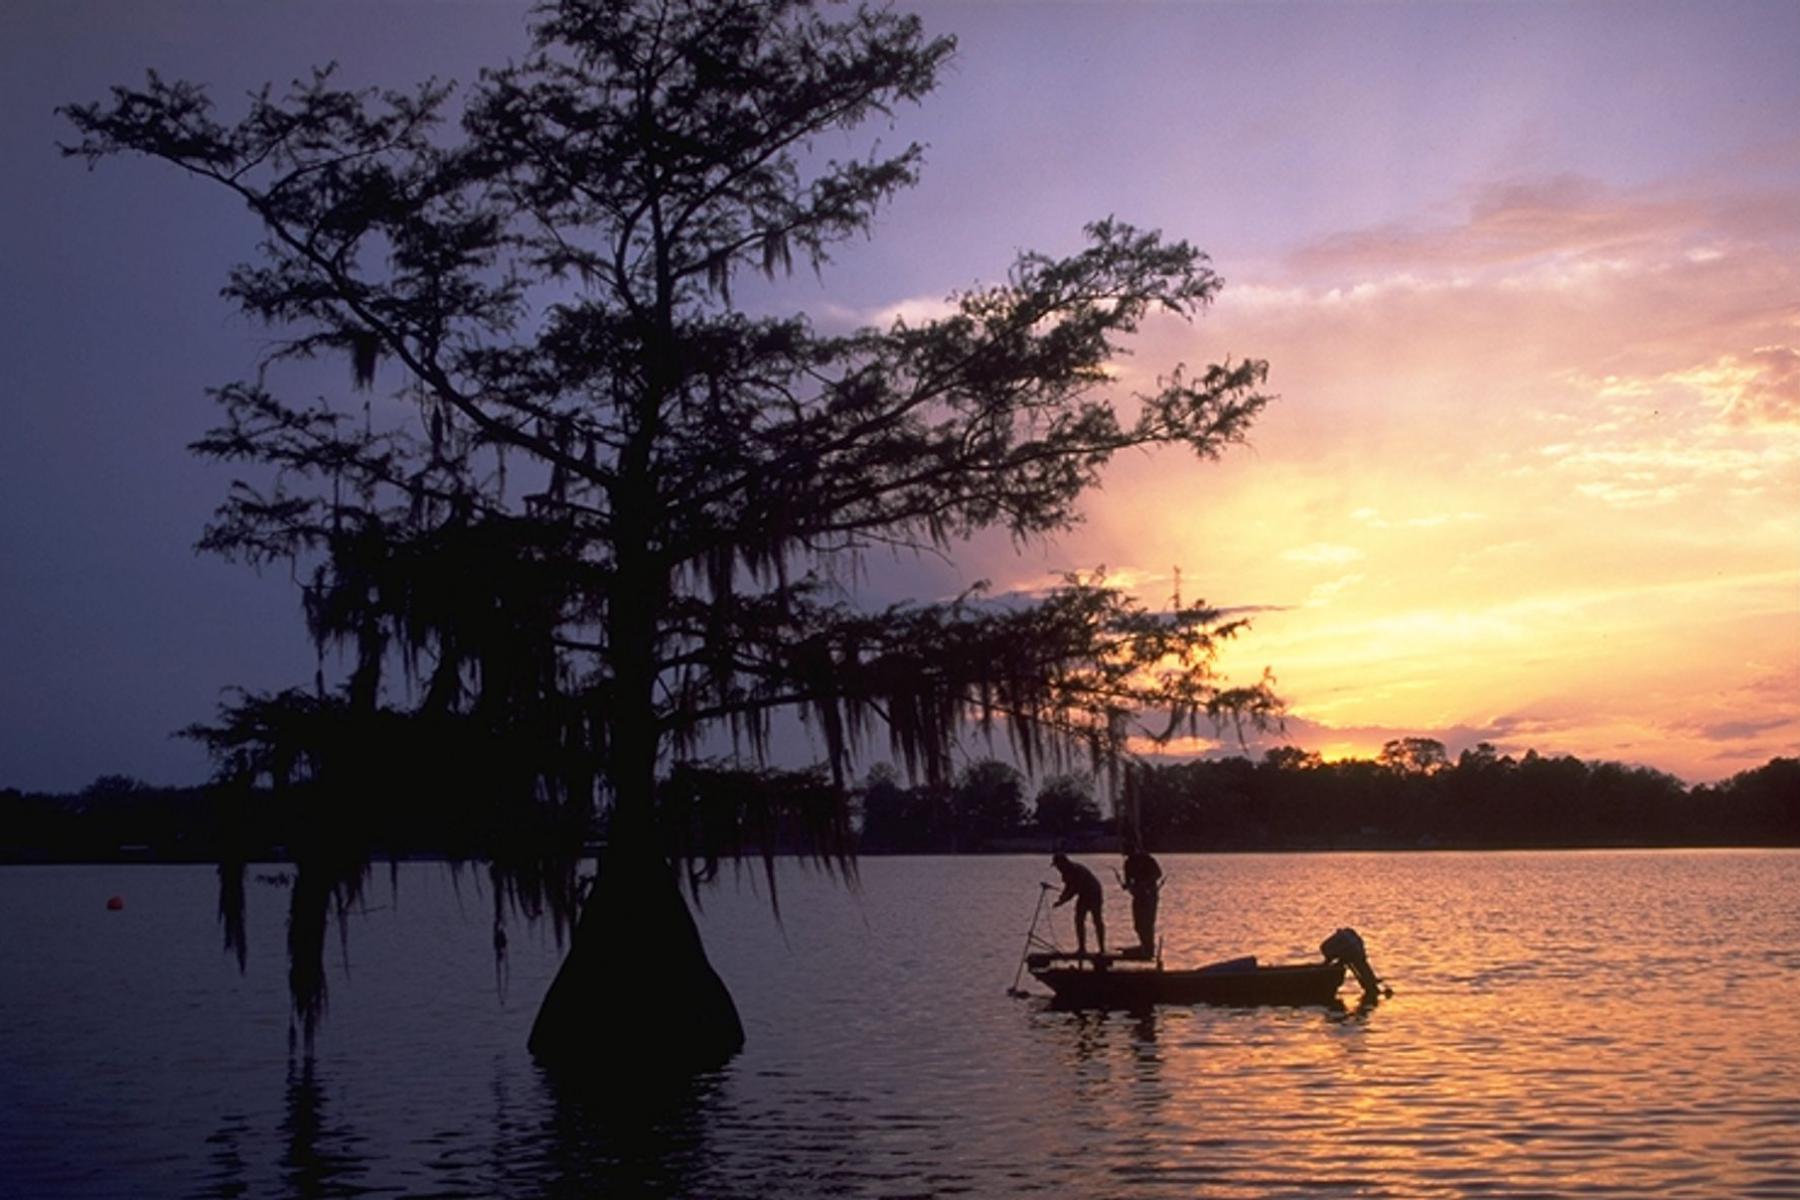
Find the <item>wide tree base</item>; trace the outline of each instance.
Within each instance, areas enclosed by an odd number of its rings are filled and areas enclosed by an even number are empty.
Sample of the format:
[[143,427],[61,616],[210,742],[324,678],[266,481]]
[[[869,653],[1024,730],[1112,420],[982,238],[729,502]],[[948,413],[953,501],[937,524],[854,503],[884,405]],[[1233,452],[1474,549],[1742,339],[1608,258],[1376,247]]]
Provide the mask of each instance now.
[[608,860],[602,862],[600,875],[578,921],[569,952],[544,998],[528,1041],[529,1051],[544,1068],[602,1079],[653,1081],[718,1069],[743,1048],[744,1032],[735,1002],[708,959],[696,925],[671,872],[662,861],[639,863]]

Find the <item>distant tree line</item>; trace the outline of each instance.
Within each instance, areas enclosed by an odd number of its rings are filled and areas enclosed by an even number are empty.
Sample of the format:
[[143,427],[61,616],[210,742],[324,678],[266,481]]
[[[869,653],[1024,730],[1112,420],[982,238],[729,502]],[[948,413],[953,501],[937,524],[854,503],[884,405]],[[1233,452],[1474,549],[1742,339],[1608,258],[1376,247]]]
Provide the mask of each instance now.
[[549,839],[549,833],[520,825],[497,833],[492,815],[479,806],[459,803],[428,786],[393,781],[394,803],[376,808],[356,804],[356,797],[331,797],[312,784],[275,789],[216,784],[161,788],[124,775],[105,775],[75,793],[51,794],[0,788],[0,862],[136,860],[214,862],[292,860],[309,851],[353,846],[376,856],[494,859]]
[[1104,818],[1090,775],[1058,774],[1044,780],[1028,808],[1026,778],[1012,765],[992,759],[974,763],[959,772],[952,783],[903,787],[893,769],[881,765],[871,771],[858,792],[859,848],[872,853],[982,852],[1017,848],[1018,840],[1044,837],[1069,841],[1108,835],[1112,823]]
[[1441,741],[1407,737],[1388,742],[1378,758],[1325,762],[1319,755],[1288,746],[1269,751],[1260,762],[1242,757],[1135,766],[1128,772],[1115,819],[1103,821],[1088,778],[1058,775],[1044,782],[1028,810],[1024,777],[1003,762],[976,763],[948,786],[903,787],[890,771],[873,771],[861,787],[861,850],[866,853],[944,853],[1019,848],[1023,839],[1072,844],[1137,828],[1149,848],[1169,852],[1356,848],[1800,845],[1800,759],[1778,758],[1717,784],[1688,787],[1675,777],[1652,769],[1528,753],[1516,759],[1484,743],[1451,760]]
[[209,859],[217,846],[219,821],[213,789],[206,787],[155,787],[125,775],[104,775],[75,794],[27,793],[14,788],[0,789],[0,861],[72,861],[144,858],[179,861]]
[[[1383,848],[1800,845],[1800,759],[1780,758],[1716,784],[1687,787],[1676,777],[1652,769],[1529,752],[1516,759],[1482,743],[1452,760],[1435,739],[1409,738],[1388,742],[1378,758],[1330,762],[1291,746],[1271,750],[1259,761],[1236,757],[1131,767],[1109,817],[1091,775],[1053,774],[1035,785],[1011,764],[992,759],[973,762],[948,782],[908,785],[886,764],[871,769],[852,795],[859,848],[864,853],[978,853],[1110,845],[1134,823],[1150,848],[1163,852]],[[208,787],[160,788],[112,774],[71,795],[0,790],[0,861],[284,859],[310,835],[307,801],[298,795]],[[798,831],[780,829],[814,792],[817,807],[833,804],[823,773],[783,772],[774,782],[687,770],[665,785],[705,795],[760,789],[770,795],[725,805],[693,804],[694,823],[669,833],[695,861],[705,861],[744,832],[709,823],[709,811],[735,822],[766,813],[773,844],[799,843]],[[366,839],[392,855],[480,858],[490,832],[471,828],[466,838],[421,840],[391,816]]]
[[1645,767],[1540,755],[1506,756],[1484,743],[1451,760],[1435,739],[1409,738],[1388,742],[1378,758],[1324,762],[1318,755],[1287,746],[1270,751],[1260,763],[1237,757],[1151,767],[1133,772],[1134,803],[1145,838],[1152,847],[1173,850],[1429,847],[1485,848],[1615,846],[1800,845],[1800,759],[1780,758],[1715,785],[1686,786],[1676,777]]

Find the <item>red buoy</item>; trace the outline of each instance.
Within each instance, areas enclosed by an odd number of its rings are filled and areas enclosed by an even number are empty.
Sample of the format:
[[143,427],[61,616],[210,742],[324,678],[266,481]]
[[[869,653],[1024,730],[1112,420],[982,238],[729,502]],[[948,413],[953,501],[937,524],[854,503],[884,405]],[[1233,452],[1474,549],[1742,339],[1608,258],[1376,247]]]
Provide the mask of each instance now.
[[124,901],[122,896],[115,895],[106,900],[106,908],[110,911],[121,911],[124,907]]

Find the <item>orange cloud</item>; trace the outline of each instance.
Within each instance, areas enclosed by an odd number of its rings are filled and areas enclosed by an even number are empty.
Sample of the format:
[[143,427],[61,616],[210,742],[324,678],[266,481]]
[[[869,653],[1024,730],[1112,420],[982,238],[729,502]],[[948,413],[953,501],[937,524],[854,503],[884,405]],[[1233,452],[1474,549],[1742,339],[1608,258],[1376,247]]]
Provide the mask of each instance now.
[[1203,322],[1147,329],[1138,364],[1266,356],[1279,400],[1254,430],[1250,448],[1200,468],[1172,453],[1113,472],[1082,530],[1060,545],[1069,561],[1182,568],[1186,589],[1217,603],[1265,609],[1223,665],[1245,678],[1272,666],[1312,748],[1377,745],[1388,737],[1447,732],[1518,749],[1645,762],[1698,781],[1800,751],[1792,700],[1749,687],[1775,664],[1800,662],[1800,352],[1800,201],[1670,188],[1623,191],[1563,178],[1482,189],[1454,220],[1345,232],[1239,276]]

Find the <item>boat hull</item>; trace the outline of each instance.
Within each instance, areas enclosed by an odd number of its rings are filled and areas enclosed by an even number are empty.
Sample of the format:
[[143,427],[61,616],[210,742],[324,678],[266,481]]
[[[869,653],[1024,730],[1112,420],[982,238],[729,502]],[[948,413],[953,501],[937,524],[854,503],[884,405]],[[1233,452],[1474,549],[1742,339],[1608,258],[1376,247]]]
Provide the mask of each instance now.
[[1048,966],[1032,969],[1033,976],[1053,991],[1056,1006],[1072,1008],[1145,1009],[1156,1005],[1305,1006],[1334,1004],[1346,971],[1342,962],[1221,969],[1180,970],[1112,968],[1098,970],[1080,966]]

